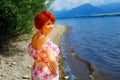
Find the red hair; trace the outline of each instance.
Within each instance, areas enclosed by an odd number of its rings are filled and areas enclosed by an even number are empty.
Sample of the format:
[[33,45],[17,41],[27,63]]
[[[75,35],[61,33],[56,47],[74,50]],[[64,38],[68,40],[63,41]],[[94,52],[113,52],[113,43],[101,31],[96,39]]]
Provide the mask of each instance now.
[[56,20],[54,16],[50,11],[46,10],[44,11],[42,11],[37,14],[34,19],[34,23],[36,28],[39,30],[41,30],[42,26],[49,20],[50,20],[54,23]]

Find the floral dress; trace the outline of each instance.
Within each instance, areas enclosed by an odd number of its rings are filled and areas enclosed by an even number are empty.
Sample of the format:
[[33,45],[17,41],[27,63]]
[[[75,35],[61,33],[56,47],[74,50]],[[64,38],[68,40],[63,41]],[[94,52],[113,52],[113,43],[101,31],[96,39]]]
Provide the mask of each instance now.
[[[36,50],[32,47],[31,42],[28,46],[28,52],[30,56],[34,59],[34,63],[31,70],[31,74],[32,80],[59,80],[59,76],[58,65],[56,65],[57,67],[57,74],[55,75],[52,74],[49,67],[47,66],[49,65],[47,56],[44,55],[46,54],[42,52],[48,48],[52,48],[54,52],[56,57],[57,57],[60,52],[59,48],[52,42],[50,40],[46,42],[45,42],[42,47],[42,49],[38,50]],[[44,56],[39,58],[41,59],[38,61],[37,58],[38,56],[42,55]]]

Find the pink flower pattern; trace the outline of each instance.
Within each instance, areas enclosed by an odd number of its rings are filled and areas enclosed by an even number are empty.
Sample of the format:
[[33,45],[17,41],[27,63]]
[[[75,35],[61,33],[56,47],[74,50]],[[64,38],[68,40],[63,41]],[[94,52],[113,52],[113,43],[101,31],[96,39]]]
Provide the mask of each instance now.
[[[59,80],[59,76],[58,65],[57,66],[57,75],[53,75],[50,70],[47,66],[40,65],[39,63],[35,61],[36,57],[40,55],[41,53],[42,55],[42,50],[44,50],[48,48],[52,48],[54,52],[56,57],[59,55],[60,51],[57,45],[56,45],[52,42],[50,41],[48,41],[43,44],[45,45],[43,45],[41,50],[36,50],[32,47],[31,42],[28,46],[28,52],[30,56],[34,59],[34,63],[31,70],[31,74],[32,80]],[[41,62],[46,63],[47,59],[46,60],[42,60]]]

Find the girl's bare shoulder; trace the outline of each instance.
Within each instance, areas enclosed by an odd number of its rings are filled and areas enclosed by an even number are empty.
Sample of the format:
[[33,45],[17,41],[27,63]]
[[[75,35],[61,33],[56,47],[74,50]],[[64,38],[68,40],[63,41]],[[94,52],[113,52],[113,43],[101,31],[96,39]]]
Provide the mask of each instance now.
[[40,33],[35,33],[33,36],[32,43],[33,47],[38,50],[39,49],[41,49],[43,44],[49,40],[51,40],[49,38],[43,35],[38,34]]

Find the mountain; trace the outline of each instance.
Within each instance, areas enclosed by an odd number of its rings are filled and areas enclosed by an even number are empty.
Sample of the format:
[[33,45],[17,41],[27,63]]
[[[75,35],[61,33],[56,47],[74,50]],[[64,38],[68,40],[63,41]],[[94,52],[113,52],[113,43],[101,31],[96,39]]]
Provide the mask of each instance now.
[[88,4],[84,4],[74,8],[70,10],[64,10],[57,12],[53,12],[57,19],[58,18],[62,18],[77,17],[84,17],[99,16],[103,16],[108,15],[106,16],[111,15],[115,14],[113,15],[117,14],[115,13],[120,14],[120,3],[113,3],[105,5],[98,6],[94,6],[90,4],[86,3]]
[[114,12],[120,12],[120,3],[111,3],[109,4],[98,6],[99,8],[103,9],[103,11],[107,13]]

